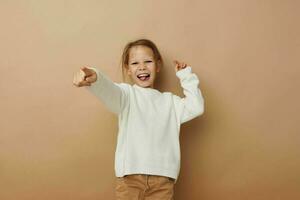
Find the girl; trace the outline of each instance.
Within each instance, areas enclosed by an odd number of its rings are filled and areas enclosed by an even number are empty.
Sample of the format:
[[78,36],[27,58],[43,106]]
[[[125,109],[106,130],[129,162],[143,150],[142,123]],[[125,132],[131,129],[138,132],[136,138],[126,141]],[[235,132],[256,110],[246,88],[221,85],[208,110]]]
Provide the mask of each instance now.
[[181,62],[174,61],[175,67],[175,72],[180,81],[185,97],[182,98],[169,92],[161,92],[155,89],[154,84],[157,74],[163,66],[163,61],[158,49],[154,43],[147,39],[142,39],[128,43],[125,47],[122,56],[122,70],[130,77],[134,84],[120,83],[112,82],[100,69],[89,67],[81,67],[80,71],[75,74],[73,84],[78,87],[86,86],[88,90],[101,100],[104,105],[112,112],[118,115],[118,121],[119,125],[116,150],[115,154],[116,196],[118,200],[140,200],[144,199],[151,200],[169,200],[174,199],[174,187],[178,177],[180,169],[180,145],[179,141],[180,125],[201,115],[204,111],[204,100],[201,92],[198,87],[199,81],[198,77],[191,70],[191,66]]

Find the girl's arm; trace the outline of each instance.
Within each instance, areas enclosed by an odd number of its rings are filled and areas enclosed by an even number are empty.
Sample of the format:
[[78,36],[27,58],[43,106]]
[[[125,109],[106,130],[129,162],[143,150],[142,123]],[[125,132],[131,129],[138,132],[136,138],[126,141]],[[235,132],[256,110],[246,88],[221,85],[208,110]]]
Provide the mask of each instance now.
[[192,73],[192,69],[190,66],[186,66],[186,67],[181,69],[176,72],[176,76],[180,79],[181,86],[182,86],[185,97],[181,98],[175,95],[173,95],[175,103],[180,106],[178,111],[180,116],[180,120],[181,124],[193,119],[194,118],[203,114],[204,110],[204,100],[201,92],[199,88],[198,87],[199,83],[199,79],[195,73]]
[[116,114],[117,114],[121,113],[123,106],[125,103],[125,95],[126,97],[125,89],[121,84],[111,81],[109,77],[108,77],[102,72],[99,69],[91,67],[87,67],[93,70],[96,72],[97,76],[97,80],[90,86],[86,87],[90,92],[94,94],[97,98],[101,100],[106,107],[112,112]]

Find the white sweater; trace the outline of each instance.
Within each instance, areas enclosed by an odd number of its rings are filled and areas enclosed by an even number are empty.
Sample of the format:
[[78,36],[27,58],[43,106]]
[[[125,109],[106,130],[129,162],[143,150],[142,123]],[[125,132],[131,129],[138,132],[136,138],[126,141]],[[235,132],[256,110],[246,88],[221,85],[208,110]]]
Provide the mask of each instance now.
[[179,78],[185,96],[184,99],[169,92],[161,92],[155,89],[141,87],[136,84],[132,85],[125,83],[116,83],[112,81],[102,72],[98,68],[89,67],[97,72],[97,81],[86,88],[102,101],[103,104],[112,112],[118,115],[118,131],[117,144],[115,154],[115,171],[116,177],[122,177],[129,174],[142,174],[159,175],[174,178],[176,183],[180,169],[180,148],[179,137],[181,124],[201,115],[204,111],[204,100],[200,89],[198,88],[199,80],[195,73],[192,73],[190,65],[176,72],[176,76]]

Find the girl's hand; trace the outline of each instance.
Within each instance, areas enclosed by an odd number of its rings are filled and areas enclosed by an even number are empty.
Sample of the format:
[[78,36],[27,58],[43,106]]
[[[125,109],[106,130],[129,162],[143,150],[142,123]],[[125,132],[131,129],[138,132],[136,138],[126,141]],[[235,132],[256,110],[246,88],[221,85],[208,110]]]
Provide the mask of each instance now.
[[97,75],[95,71],[86,67],[81,67],[79,72],[78,72],[74,75],[73,84],[78,87],[87,86],[89,86],[97,80]]
[[187,64],[183,62],[180,62],[176,60],[174,60],[175,68],[175,72],[176,72],[187,67]]

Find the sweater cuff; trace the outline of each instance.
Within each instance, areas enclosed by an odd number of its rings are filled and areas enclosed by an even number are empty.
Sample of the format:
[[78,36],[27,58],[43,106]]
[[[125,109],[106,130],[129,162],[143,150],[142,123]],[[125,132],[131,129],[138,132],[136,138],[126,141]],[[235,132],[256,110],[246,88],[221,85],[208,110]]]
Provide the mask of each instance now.
[[95,71],[97,75],[97,79],[94,83],[90,84],[92,85],[85,88],[91,91],[100,91],[102,88],[102,84],[103,86],[102,82],[103,82],[102,78],[103,74],[95,67],[86,67]]
[[192,71],[191,70],[191,66],[187,66],[187,67],[176,72],[176,76],[181,79],[182,79],[188,75],[189,73],[190,75]]

